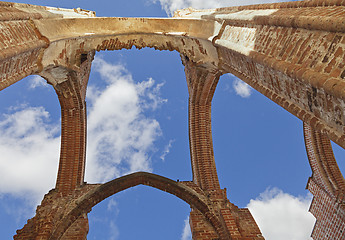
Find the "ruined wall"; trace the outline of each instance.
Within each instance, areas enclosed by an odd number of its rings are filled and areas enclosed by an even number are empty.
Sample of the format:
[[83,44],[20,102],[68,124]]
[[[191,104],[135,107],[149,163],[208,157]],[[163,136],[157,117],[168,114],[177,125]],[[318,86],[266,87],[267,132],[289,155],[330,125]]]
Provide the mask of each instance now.
[[[191,9],[178,11],[173,19],[115,18],[93,18],[94,12],[78,9],[56,9],[29,5],[0,2],[0,91],[30,74],[38,74],[45,78],[55,89],[61,105],[62,121],[61,125],[62,133],[60,161],[56,188],[46,195],[35,216],[16,234],[15,239],[85,239],[88,231],[87,214],[93,206],[107,197],[129,187],[141,184],[152,186],[175,195],[192,206],[190,221],[194,240],[215,239],[258,240],[263,238],[248,209],[240,209],[228,201],[225,190],[220,189],[213,151],[211,128],[211,102],[220,74],[232,73],[303,121],[307,153],[313,173],[307,187],[315,195],[310,209],[317,221],[312,235],[314,239],[343,239],[345,231],[345,181],[339,170],[333,155],[329,139],[345,148],[345,21],[345,0],[312,0],[306,1],[257,5],[200,11]],[[85,95],[91,64],[95,51],[115,50],[134,47],[147,47],[180,52],[185,68],[189,93],[189,128],[193,182],[178,183],[162,177],[143,173],[123,177],[100,186],[84,184],[86,125],[86,114]]]
[[[29,219],[26,225],[22,229],[18,230],[16,235],[14,236],[14,240],[43,239],[55,239],[51,237],[54,234],[66,215],[68,215],[75,206],[79,198],[80,198],[90,191],[97,187],[99,185],[88,185],[86,186],[78,187],[71,195],[64,196],[58,191],[54,189],[45,195],[41,203],[37,208],[35,217]],[[68,230],[59,234],[61,238],[60,239],[71,240],[69,239],[78,240],[85,240],[88,232],[88,219],[86,214],[80,214],[82,215],[75,216]]]

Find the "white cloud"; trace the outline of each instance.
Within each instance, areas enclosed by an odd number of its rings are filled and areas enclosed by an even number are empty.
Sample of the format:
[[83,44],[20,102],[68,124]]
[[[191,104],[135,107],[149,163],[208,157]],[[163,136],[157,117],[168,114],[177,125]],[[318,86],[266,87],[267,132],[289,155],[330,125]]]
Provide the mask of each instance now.
[[169,142],[165,147],[161,156],[160,157],[160,158],[164,163],[166,155],[169,154],[171,148],[173,143],[175,140],[170,140]]
[[155,3],[158,1],[169,16],[172,16],[174,11],[180,9],[189,8],[187,7],[192,7],[196,9],[210,9],[222,7],[226,7],[255,4],[268,3],[281,2],[285,0],[243,0],[239,1],[219,0],[207,0],[209,1],[201,0],[150,0]]
[[109,202],[108,200],[107,209],[109,211],[114,211],[116,214],[117,216],[119,212],[118,206],[118,203],[113,199],[115,198],[110,198]]
[[29,88],[32,89],[39,87],[46,87],[50,86],[48,85],[46,80],[41,77],[37,75],[33,76],[30,76],[29,79]]
[[114,240],[118,239],[119,235],[120,235],[119,230],[117,226],[114,221],[110,221],[109,226],[109,231],[110,229],[109,236],[110,234],[109,240]]
[[183,231],[181,236],[181,240],[192,240],[192,236],[189,222],[189,217],[188,215],[187,219],[184,220],[184,226]]
[[312,197],[310,193],[305,197],[296,197],[283,192],[276,188],[268,189],[264,192],[255,200],[251,200],[247,207],[248,207],[260,228],[266,240],[302,240],[311,239],[310,236],[315,222],[315,218],[308,211]]
[[116,65],[108,63],[100,58],[95,58],[93,64],[94,68],[108,84],[105,89],[101,90],[95,86],[91,86],[88,90],[87,97],[89,109],[88,117],[88,143],[86,179],[91,182],[106,181],[124,174],[141,170],[146,171],[151,171],[150,153],[154,152],[153,143],[161,134],[160,124],[154,119],[144,116],[144,110],[154,110],[164,102],[166,101],[159,96],[159,91],[162,85],[156,84],[152,78],[138,83],[134,82],[130,73],[121,65]]
[[57,170],[59,154],[59,148],[60,138],[57,134],[59,130],[58,125],[49,123],[49,113],[42,107],[29,107],[24,105],[17,108],[12,108],[12,112],[2,115],[0,119],[0,151],[1,155],[0,162],[0,175],[2,180],[0,183],[0,192],[4,194],[8,193],[18,197],[23,196],[27,199],[37,202],[47,190],[54,187]]
[[[23,220],[26,219],[30,218],[35,214],[36,206],[32,205],[32,201],[21,201],[20,206],[17,201],[13,199],[13,196],[8,196],[10,195],[4,196],[3,194],[3,197],[0,197],[0,205],[1,209],[3,209],[5,214],[1,216],[7,220],[5,221],[10,221],[13,219],[18,226],[21,226]],[[42,198],[42,196],[39,197]]]
[[[100,89],[95,86],[91,86],[88,92],[88,104],[89,108],[88,121],[88,145],[87,180],[94,182],[109,180],[127,173],[142,170],[151,171],[150,155],[155,151],[153,143],[161,134],[159,123],[155,119],[144,116],[144,111],[153,111],[166,101],[159,96],[161,84],[155,84],[154,80],[150,79],[146,81],[135,83],[131,76],[123,66],[110,64],[99,58],[95,58],[94,65],[96,70],[106,82],[106,88]],[[9,108],[9,112],[0,116],[0,175],[2,180],[0,184],[0,197],[5,194],[29,200],[34,207],[40,201],[43,195],[55,186],[60,150],[60,122],[51,122],[49,113],[42,107],[32,107],[23,105]],[[31,85],[36,87],[41,85]]]
[[164,83],[156,84],[156,87],[155,85],[155,81],[151,78],[150,78],[146,81],[140,82],[136,84],[136,88],[140,96],[146,96],[146,98],[140,98],[140,104],[143,109],[150,109],[155,110],[162,105],[162,104],[167,102],[168,100],[160,97],[160,90]]
[[236,92],[236,94],[244,98],[246,98],[250,97],[251,93],[252,93],[252,89],[249,85],[242,81],[238,79],[235,79],[233,83],[233,86]]

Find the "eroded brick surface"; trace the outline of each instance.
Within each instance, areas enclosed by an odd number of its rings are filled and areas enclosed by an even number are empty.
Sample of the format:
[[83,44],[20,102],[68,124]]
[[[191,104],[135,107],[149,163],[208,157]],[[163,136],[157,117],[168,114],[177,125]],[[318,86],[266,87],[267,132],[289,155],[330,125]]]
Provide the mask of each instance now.
[[34,28],[29,21],[4,21],[0,23],[0,46],[1,50],[0,55],[0,90],[1,90],[7,87],[38,70],[38,59],[42,49],[47,46],[47,43],[38,37],[41,37],[36,33]]
[[313,173],[308,182],[307,188],[314,195],[310,208],[310,212],[314,215],[317,220],[314,228],[312,234],[313,239],[345,239],[345,181],[341,173],[335,160],[329,139],[323,134],[315,130],[305,123],[304,128],[305,142],[309,160]]
[[[27,240],[31,239],[48,240],[53,234],[56,229],[61,223],[63,217],[71,211],[75,206],[77,199],[83,196],[98,185],[85,185],[78,188],[71,194],[67,196],[63,196],[60,192],[54,189],[44,196],[41,205],[37,207],[36,214],[34,218],[28,220],[27,224],[22,229],[18,230],[16,235],[14,237],[15,240]],[[71,227],[66,231],[61,239],[76,239],[85,240],[88,230],[88,220],[87,220],[86,212],[75,219]]]
[[[240,209],[228,201],[225,190],[220,189],[213,151],[211,127],[211,101],[220,75],[231,72],[276,103],[305,122],[305,141],[309,160],[313,173],[307,186],[314,196],[310,210],[317,220],[312,236],[315,239],[345,239],[345,210],[344,206],[345,182],[334,158],[329,139],[345,148],[345,22],[345,0],[312,0],[304,1],[244,6],[218,9],[213,13],[188,9],[176,12],[177,19],[112,18],[92,19],[94,13],[84,10],[70,10],[89,18],[73,20],[48,12],[45,7],[0,2],[0,91],[30,74],[41,74],[55,89],[61,105],[62,122],[61,127],[62,137],[59,169],[56,188],[46,195],[35,216],[16,235],[14,239],[86,239],[88,228],[87,214],[95,204],[118,192],[139,184],[144,184],[170,193],[186,201],[193,208],[190,217],[193,239],[201,240],[208,239],[258,240],[263,238],[258,227],[248,209]],[[185,66],[189,97],[189,131],[193,180],[179,183],[153,174],[141,173],[126,176],[102,185],[84,185],[86,126],[86,113],[85,96],[91,63],[95,51],[129,49],[134,46],[138,48],[147,47],[180,52]],[[91,37],[90,32],[98,33]]]

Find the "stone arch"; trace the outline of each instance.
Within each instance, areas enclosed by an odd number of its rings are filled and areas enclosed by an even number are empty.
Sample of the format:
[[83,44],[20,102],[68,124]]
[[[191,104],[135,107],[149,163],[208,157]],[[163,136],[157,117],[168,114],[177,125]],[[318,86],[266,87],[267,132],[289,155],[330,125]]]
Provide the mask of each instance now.
[[177,182],[172,180],[155,174],[144,172],[138,172],[117,178],[94,188],[75,202],[75,206],[63,217],[51,235],[49,239],[60,239],[70,226],[82,215],[91,211],[92,207],[109,197],[117,193],[138,185],[146,185],[169,193],[176,196],[187,203],[192,207],[200,211],[205,217],[215,230],[221,239],[231,239],[231,238],[227,230],[222,224],[220,220],[208,205],[207,199],[200,188],[193,184],[193,187],[189,187],[183,182]]

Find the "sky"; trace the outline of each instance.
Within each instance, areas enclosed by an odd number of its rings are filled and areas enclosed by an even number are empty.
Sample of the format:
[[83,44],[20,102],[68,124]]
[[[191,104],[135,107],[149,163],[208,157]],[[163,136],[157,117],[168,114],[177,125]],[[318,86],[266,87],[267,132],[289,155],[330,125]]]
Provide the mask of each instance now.
[[[147,171],[176,180],[187,181],[192,180],[188,141],[188,94],[183,67],[178,52],[158,51],[151,49],[133,49],[109,52],[98,52],[93,62],[87,91],[88,123],[87,161],[85,180],[89,183],[102,183],[132,172]],[[315,219],[308,211],[312,196],[305,188],[311,172],[305,150],[301,121],[232,75],[226,74],[221,77],[212,102],[212,128],[215,157],[221,187],[226,188],[229,200],[240,207],[249,207],[266,240],[309,240]],[[47,192],[55,186],[59,155],[60,137],[60,109],[57,97],[52,87],[38,76],[30,76],[0,92],[0,232],[3,239],[11,239],[17,229],[22,228],[28,219],[34,216],[35,209]],[[90,229],[88,239],[122,240],[143,239],[175,239],[187,240],[191,239],[188,221],[190,206],[174,196],[146,186],[137,186],[110,197],[93,208],[89,216]],[[81,8],[96,11],[96,16],[119,17],[170,17],[174,10],[191,6],[195,8],[209,8],[269,2],[257,0],[232,1],[172,0],[140,0],[130,1],[92,0],[60,1],[27,0],[18,2],[65,8]],[[343,159],[345,155],[343,150],[334,144],[335,152],[341,171],[345,170]]]

